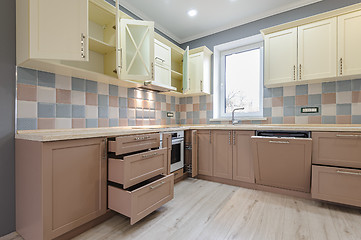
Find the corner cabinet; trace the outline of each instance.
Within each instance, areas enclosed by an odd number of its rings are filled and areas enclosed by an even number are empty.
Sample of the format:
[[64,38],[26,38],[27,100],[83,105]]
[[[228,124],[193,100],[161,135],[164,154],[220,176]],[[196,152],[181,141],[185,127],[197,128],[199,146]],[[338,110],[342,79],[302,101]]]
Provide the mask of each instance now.
[[107,154],[105,137],[92,139],[70,140],[50,142],[39,142],[16,139],[15,167],[16,171],[16,231],[25,239],[33,240],[53,239],[66,233],[105,214],[107,207],[106,197],[107,193]]

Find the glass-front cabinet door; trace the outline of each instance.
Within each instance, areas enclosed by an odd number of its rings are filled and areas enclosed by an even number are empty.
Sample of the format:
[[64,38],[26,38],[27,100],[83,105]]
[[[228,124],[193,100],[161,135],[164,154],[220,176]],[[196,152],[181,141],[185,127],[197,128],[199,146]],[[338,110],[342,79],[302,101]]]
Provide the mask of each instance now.
[[125,80],[147,81],[154,79],[154,22],[134,20],[130,19],[120,19],[119,21],[120,31],[118,31],[119,37],[118,36],[119,42],[117,45],[121,48],[117,52],[117,58],[119,58],[118,73],[119,78]]

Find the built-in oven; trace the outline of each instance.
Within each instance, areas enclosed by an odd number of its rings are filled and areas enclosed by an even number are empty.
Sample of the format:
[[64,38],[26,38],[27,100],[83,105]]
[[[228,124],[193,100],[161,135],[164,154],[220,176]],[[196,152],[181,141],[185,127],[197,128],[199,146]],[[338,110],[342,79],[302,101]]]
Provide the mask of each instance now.
[[[184,131],[173,131],[171,132],[164,132],[163,134],[167,133],[171,134],[172,140],[171,160],[170,167],[170,172],[173,172],[180,169],[184,167]],[[161,148],[162,146],[162,140],[163,138],[161,133],[161,135]]]

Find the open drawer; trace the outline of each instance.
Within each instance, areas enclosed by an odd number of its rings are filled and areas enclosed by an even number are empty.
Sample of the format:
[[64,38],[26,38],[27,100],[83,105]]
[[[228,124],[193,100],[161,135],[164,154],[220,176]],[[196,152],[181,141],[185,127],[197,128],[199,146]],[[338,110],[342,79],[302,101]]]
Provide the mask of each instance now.
[[110,140],[109,142],[108,140],[108,148],[109,152],[113,152],[117,155],[140,151],[153,148],[158,148],[160,145],[160,134],[158,133],[154,133],[152,134],[133,135],[127,136],[123,136],[115,138],[115,141]]
[[122,157],[121,159],[109,158],[108,161],[108,180],[116,183],[123,184],[124,189],[158,175],[162,174],[166,174],[167,170],[167,149],[165,148],[131,155]]
[[126,216],[130,217],[130,221],[131,225],[132,225],[140,220],[172,199],[174,195],[174,176],[175,175],[171,174],[166,176],[158,176],[152,179],[150,179],[144,182],[126,190],[124,190],[115,186],[108,186],[108,207],[113,210]]
[[312,187],[311,192],[313,198],[333,202],[356,206],[361,207],[361,193],[360,189],[361,183],[361,170],[342,168],[333,167],[317,166],[313,165],[312,168]]

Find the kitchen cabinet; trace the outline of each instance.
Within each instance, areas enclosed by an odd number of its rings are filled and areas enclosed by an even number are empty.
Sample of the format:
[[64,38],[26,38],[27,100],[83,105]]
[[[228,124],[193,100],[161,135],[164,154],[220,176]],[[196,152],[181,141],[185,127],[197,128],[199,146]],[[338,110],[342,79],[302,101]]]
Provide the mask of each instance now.
[[212,53],[207,47],[202,47],[197,49],[191,49],[189,57],[189,81],[188,90],[184,93],[191,94],[210,94],[211,70],[211,59]]
[[361,47],[359,43],[361,42],[361,31],[358,29],[361,24],[361,11],[357,11],[339,16],[337,20],[338,24],[338,72],[339,76],[344,76],[361,74],[361,61],[360,57],[361,53]]
[[197,133],[197,137],[198,149],[197,147],[198,155],[198,174],[209,176],[213,176],[213,150],[212,152],[213,143],[212,145],[213,140],[212,131],[210,130],[198,130]]
[[298,27],[298,80],[307,80],[327,78],[336,77],[337,71],[336,58],[337,60],[337,18],[332,18],[304,25]]
[[255,181],[253,163],[251,147],[251,137],[254,136],[254,131],[232,131],[232,139],[233,145],[232,149],[233,171],[233,180],[245,182],[254,183]]
[[289,29],[270,34],[264,36],[265,42],[265,60],[264,65],[265,73],[265,85],[268,86],[274,84],[279,84],[291,82],[297,80],[297,27]]
[[264,137],[254,136],[252,139],[252,146],[256,183],[263,185],[297,191],[306,192],[306,193],[310,192],[311,166],[311,159],[312,139],[308,138],[288,138]]
[[155,82],[171,87],[171,48],[168,46],[155,39],[154,42],[154,56],[155,56],[154,60],[155,64],[154,71],[155,71],[154,76],[154,82]]
[[16,172],[16,231],[25,239],[33,240],[48,239],[53,239],[106,213],[107,170],[106,149],[106,138],[94,138],[92,139],[72,140],[49,142],[39,142],[16,139],[16,158],[15,162]]
[[213,153],[213,176],[228,179],[232,179],[232,173],[233,175],[232,166],[232,143],[233,145],[232,136],[232,131],[213,131],[213,143],[212,147]]

